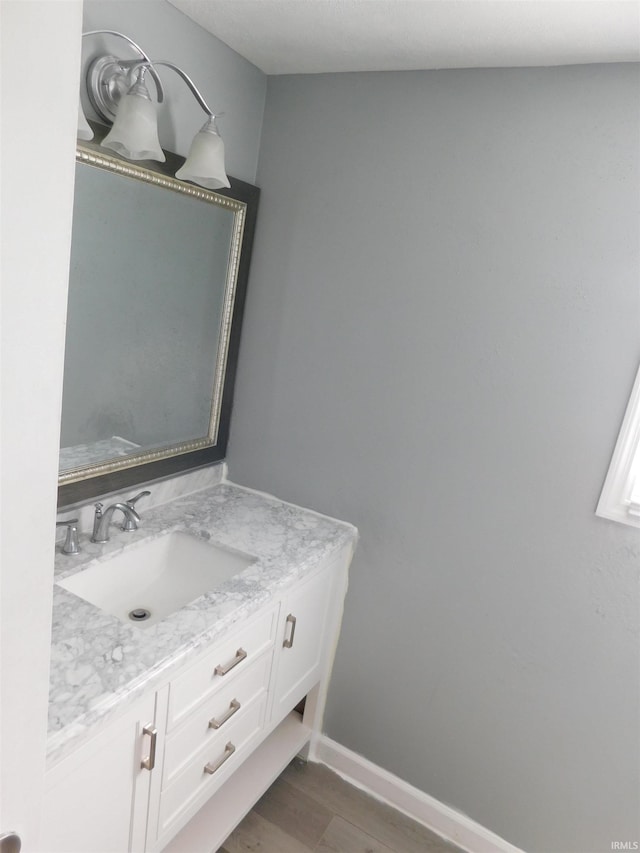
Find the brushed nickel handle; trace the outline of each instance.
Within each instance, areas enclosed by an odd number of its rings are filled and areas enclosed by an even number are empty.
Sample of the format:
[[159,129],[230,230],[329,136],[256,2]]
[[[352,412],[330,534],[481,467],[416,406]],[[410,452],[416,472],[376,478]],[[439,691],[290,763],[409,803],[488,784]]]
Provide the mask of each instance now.
[[224,754],[214,763],[208,762],[204,768],[204,772],[212,776],[231,756],[236,751],[236,747],[230,742],[228,742],[225,747]]
[[247,653],[243,648],[239,648],[236,652],[234,659],[226,665],[220,664],[215,668],[214,673],[216,675],[224,676],[240,663],[247,657]]
[[291,632],[289,638],[284,640],[283,645],[284,648],[292,648],[294,641],[297,620],[295,616],[290,613],[286,618],[286,623],[291,624]]
[[78,525],[78,518],[75,518],[56,522],[56,527],[66,527],[67,529],[65,542],[61,549],[63,554],[70,555],[74,555],[79,553],[77,523]]
[[141,767],[150,771],[154,769],[155,766],[156,750],[158,730],[150,724],[143,727],[142,731],[144,735],[150,735],[150,749],[148,757],[141,761]]
[[151,495],[151,492],[148,490],[144,490],[134,497],[127,500],[126,503],[129,506],[133,508],[138,500],[139,500],[143,497]]
[[241,704],[235,698],[230,701],[229,708],[220,719],[212,718],[209,722],[209,728],[218,729],[222,727],[241,707]]
[[21,847],[21,839],[15,832],[11,832],[0,835],[0,853],[20,853]]
[[[121,529],[126,532],[129,532],[137,530],[137,523],[134,517],[129,515],[125,515]],[[148,490],[146,490],[141,492],[136,496],[125,501],[126,504],[130,509],[135,510],[135,503],[143,497],[148,496],[152,493]]]

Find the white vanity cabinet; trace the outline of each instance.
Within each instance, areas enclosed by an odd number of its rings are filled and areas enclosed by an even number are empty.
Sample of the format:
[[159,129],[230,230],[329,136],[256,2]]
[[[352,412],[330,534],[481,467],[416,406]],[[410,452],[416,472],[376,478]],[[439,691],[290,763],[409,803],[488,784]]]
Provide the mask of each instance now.
[[[340,622],[351,548],[345,548],[342,554],[294,584],[211,647],[134,705],[48,772],[40,853],[109,853],[131,851],[178,853],[213,853],[292,758],[306,745],[320,726],[327,683]],[[156,762],[145,762],[154,741]],[[304,715],[293,710],[307,696]]]
[[113,853],[117,851],[144,851],[149,793],[154,755],[157,740],[155,694],[141,698],[115,721],[106,725],[97,736],[51,769],[46,775],[39,850],[43,853]]
[[274,641],[280,606],[279,602],[268,606],[212,649],[205,652],[193,663],[173,678],[168,686],[168,701],[160,703],[166,707],[166,722],[162,727],[166,734],[162,748],[161,768],[152,780],[147,839],[147,850],[160,850],[220,787],[248,755],[263,733],[271,677]]
[[319,680],[325,647],[321,639],[327,635],[327,613],[332,590],[333,573],[326,570],[308,580],[297,585],[282,602],[278,635],[276,643],[276,666],[274,676],[271,717],[274,722],[278,722],[291,711]]

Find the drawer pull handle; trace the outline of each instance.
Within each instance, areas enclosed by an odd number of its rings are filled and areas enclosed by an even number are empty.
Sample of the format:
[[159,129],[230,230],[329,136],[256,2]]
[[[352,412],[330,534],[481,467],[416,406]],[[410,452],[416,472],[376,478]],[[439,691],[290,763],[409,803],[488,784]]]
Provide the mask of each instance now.
[[220,719],[212,718],[209,722],[209,728],[218,729],[222,727],[241,707],[241,704],[235,698],[230,701],[229,709]]
[[141,767],[150,771],[154,769],[155,765],[156,751],[157,737],[158,733],[157,729],[150,724],[143,727],[142,731],[144,735],[150,735],[150,749],[148,757],[143,759],[141,762]]
[[236,653],[234,659],[229,663],[225,665],[221,664],[215,667],[214,673],[215,675],[224,676],[240,663],[247,657],[247,652],[243,648],[239,648]]
[[208,762],[204,768],[204,772],[212,776],[231,756],[235,752],[236,748],[231,742],[227,742],[223,755],[214,763]]
[[284,640],[283,645],[284,648],[292,648],[294,641],[296,626],[297,621],[295,615],[289,614],[286,618],[286,623],[291,624],[291,630],[290,637]]

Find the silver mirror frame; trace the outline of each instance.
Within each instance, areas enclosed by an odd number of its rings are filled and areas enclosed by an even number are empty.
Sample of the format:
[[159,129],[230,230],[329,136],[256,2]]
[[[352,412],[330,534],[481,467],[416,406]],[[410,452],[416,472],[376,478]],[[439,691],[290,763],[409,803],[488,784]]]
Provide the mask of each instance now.
[[234,215],[219,340],[215,366],[211,411],[208,434],[200,438],[181,442],[60,472],[58,503],[63,506],[120,488],[166,476],[223,459],[226,449],[240,330],[259,192],[258,188],[232,178],[230,190],[213,191],[176,179],[172,174],[184,159],[167,152],[167,164],[134,163],[102,149],[98,144],[102,129],[99,125],[96,141],[77,143],[76,161],[220,206],[231,211]]

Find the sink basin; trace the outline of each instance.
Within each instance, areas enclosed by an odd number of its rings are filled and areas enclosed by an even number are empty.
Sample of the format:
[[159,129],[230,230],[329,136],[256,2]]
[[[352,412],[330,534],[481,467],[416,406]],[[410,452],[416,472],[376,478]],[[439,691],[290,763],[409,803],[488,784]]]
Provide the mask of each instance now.
[[214,589],[255,561],[254,557],[219,546],[182,532],[172,532],[140,546],[126,549],[112,558],[95,564],[57,584],[126,623],[146,626],[156,623],[203,594]]

